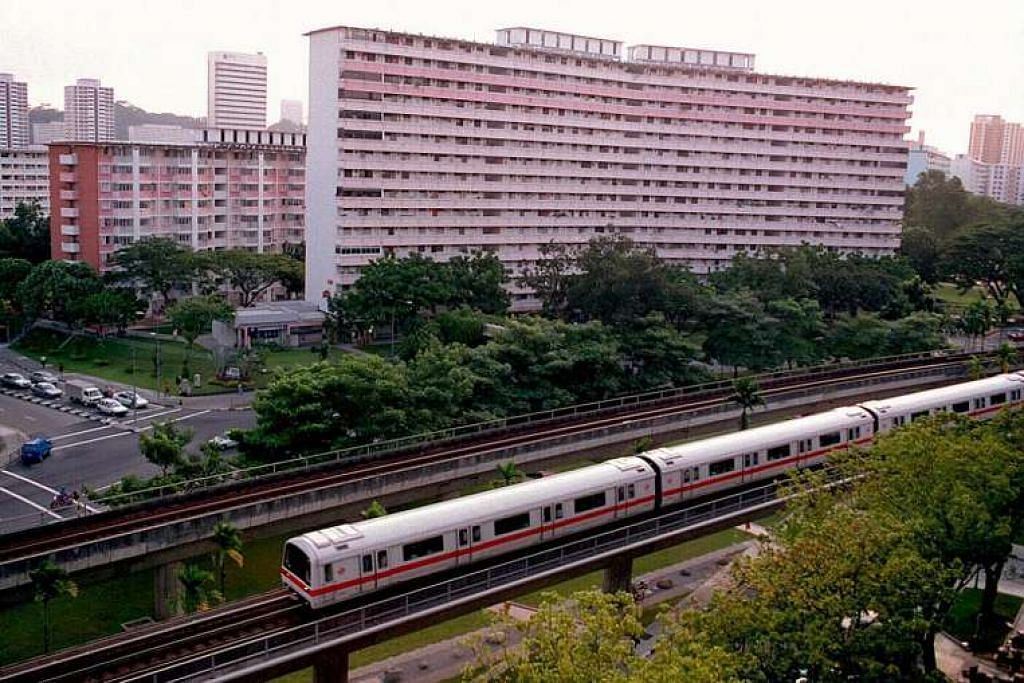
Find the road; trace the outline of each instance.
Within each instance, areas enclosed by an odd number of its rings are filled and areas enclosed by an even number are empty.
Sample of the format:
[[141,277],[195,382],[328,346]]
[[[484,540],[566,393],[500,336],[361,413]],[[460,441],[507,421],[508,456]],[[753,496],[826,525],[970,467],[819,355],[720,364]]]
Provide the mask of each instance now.
[[25,466],[15,457],[0,464],[0,534],[77,514],[74,508],[51,511],[48,506],[58,489],[79,490],[84,486],[97,488],[108,485],[129,474],[148,477],[160,471],[141,456],[138,446],[139,434],[150,429],[155,422],[170,420],[192,430],[195,434],[187,450],[196,451],[208,439],[231,428],[248,428],[255,424],[255,414],[250,410],[201,410],[156,404],[146,411],[138,411],[137,421],[130,415],[105,424],[12,396],[0,395],[0,423],[29,435],[41,434],[51,438],[54,444],[52,456],[40,464]]

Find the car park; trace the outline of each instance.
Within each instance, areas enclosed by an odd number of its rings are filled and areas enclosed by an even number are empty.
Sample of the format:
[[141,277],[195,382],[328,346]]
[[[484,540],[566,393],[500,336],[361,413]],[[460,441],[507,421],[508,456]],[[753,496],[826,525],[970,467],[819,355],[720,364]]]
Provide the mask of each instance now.
[[113,398],[123,406],[129,409],[146,409],[149,405],[149,401],[140,395],[131,391],[121,391],[113,394]]
[[57,388],[53,383],[40,381],[35,383],[31,386],[31,390],[34,395],[44,398],[51,399],[59,398],[63,393],[61,389]]
[[96,387],[86,381],[80,380],[69,380],[65,384],[70,401],[85,406],[95,406],[97,402],[103,399],[103,393]]
[[219,450],[228,450],[238,446],[238,442],[226,435],[217,435],[208,440],[208,444],[213,447]]
[[0,380],[4,386],[19,389],[27,389],[31,387],[32,382],[22,374],[13,372],[4,374]]
[[38,383],[46,383],[55,384],[59,382],[59,378],[52,373],[42,370],[32,371],[29,377],[30,380],[33,384]]
[[26,442],[21,446],[20,453],[20,458],[23,464],[29,465],[41,462],[52,453],[52,444],[50,440],[44,437],[36,437]]
[[117,416],[125,415],[128,411],[126,407],[116,400],[111,398],[102,398],[94,404],[98,411],[106,415]]

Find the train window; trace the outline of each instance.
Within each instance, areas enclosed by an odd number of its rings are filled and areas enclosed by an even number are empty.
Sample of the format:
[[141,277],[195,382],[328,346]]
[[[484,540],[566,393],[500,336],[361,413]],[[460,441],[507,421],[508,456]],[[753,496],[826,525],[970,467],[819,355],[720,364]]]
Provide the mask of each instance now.
[[528,512],[524,512],[516,515],[495,520],[494,525],[494,532],[496,536],[503,535],[530,527],[530,516]]
[[308,585],[310,584],[310,562],[308,557],[301,549],[288,542],[285,547],[284,560],[284,565],[286,569],[301,580]]
[[690,474],[690,470],[688,467],[683,473],[683,482],[685,483],[689,483],[691,478]]
[[692,467],[691,470],[691,477],[692,481],[697,482],[700,478],[700,471],[699,467]]
[[975,411],[984,407],[984,399],[982,398],[977,398],[973,400],[973,404]]
[[467,529],[460,529],[458,533],[459,541],[459,546],[462,547],[467,546],[469,542],[469,537]]
[[627,489],[628,499],[632,499],[636,497],[636,490],[634,484],[628,484]]
[[444,548],[443,536],[440,535],[404,545],[403,548],[403,559],[407,562],[426,556],[437,553],[442,552]]
[[854,428],[848,429],[847,440],[849,441],[853,441],[860,438],[861,434],[861,427],[858,426]]
[[328,563],[323,566],[324,580],[325,583],[329,583],[333,582],[333,565]]
[[574,513],[577,514],[602,507],[606,505],[606,493],[603,491],[597,493],[574,499]]
[[840,443],[842,440],[841,433],[838,431],[830,433],[822,434],[819,437],[819,441],[820,447],[826,447],[833,446]]
[[996,405],[1004,403],[1006,400],[1006,393],[999,393],[990,396],[989,401],[990,405]]
[[552,522],[552,511],[551,506],[545,506],[543,509],[543,520],[546,524]]
[[911,422],[924,418],[929,416],[929,412],[926,410],[924,411],[915,412],[911,414]]
[[472,534],[472,539],[474,543],[481,541],[481,527],[478,525],[474,525],[471,530]]
[[735,468],[735,461],[733,458],[729,458],[711,463],[709,466],[709,476],[715,476],[733,471]]
[[555,503],[555,519],[562,519],[564,516],[564,509],[562,503]]
[[958,413],[967,413],[970,409],[970,405],[969,401],[962,401],[964,402],[954,403],[951,407],[953,412]]
[[388,554],[386,550],[382,550],[377,552],[377,566],[378,570],[382,569],[386,569],[388,566]]
[[772,461],[782,459],[790,456],[791,452],[790,444],[779,445],[768,449],[766,454],[767,460]]
[[1010,397],[1012,401],[1020,401],[1021,399],[1021,390],[1014,390],[1012,391],[1011,392]]
[[625,487],[617,487],[617,502],[621,502],[625,500]]
[[372,555],[367,554],[362,556],[362,569],[363,573],[372,573],[373,569],[373,564]]

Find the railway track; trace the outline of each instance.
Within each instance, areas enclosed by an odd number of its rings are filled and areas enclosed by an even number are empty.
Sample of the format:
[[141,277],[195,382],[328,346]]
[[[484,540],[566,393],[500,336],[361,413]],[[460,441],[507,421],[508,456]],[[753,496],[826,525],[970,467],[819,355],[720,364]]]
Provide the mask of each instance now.
[[[159,506],[141,506],[111,511],[0,537],[0,563],[29,558],[104,538],[117,536],[192,517],[340,483],[348,480],[373,476],[399,468],[414,467],[483,452],[567,436],[629,421],[661,417],[722,404],[728,401],[729,389],[725,388],[707,394],[686,396],[663,405],[650,405],[613,412],[599,417],[560,420],[544,427],[477,439],[454,445],[439,444],[416,452],[397,453],[371,462],[338,466],[318,471],[300,471],[207,490],[191,496],[160,501]],[[834,375],[810,378],[798,376],[791,382],[783,378],[765,384],[761,392],[766,398],[806,388],[823,388],[856,380],[912,372],[916,370],[961,365],[969,358],[969,354],[956,354],[936,358],[890,363],[896,367],[840,368]]]

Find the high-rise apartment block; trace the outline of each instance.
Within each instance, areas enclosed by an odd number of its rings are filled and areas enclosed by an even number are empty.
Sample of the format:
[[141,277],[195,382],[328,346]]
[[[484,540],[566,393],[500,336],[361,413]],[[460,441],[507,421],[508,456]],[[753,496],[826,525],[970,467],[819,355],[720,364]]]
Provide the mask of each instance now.
[[267,99],[267,61],[263,53],[251,54],[228,52],[209,52],[208,57],[208,109],[207,124],[209,128],[262,129],[266,127]]
[[303,103],[299,100],[285,99],[281,101],[280,112],[280,120],[302,125],[303,121]]
[[[898,247],[903,203],[910,93],[908,87],[754,72],[753,54],[638,44],[625,50],[619,41],[523,28],[500,29],[495,44],[348,27],[336,27],[310,32],[310,82],[307,165],[307,298],[314,301],[352,284],[369,261],[391,254],[422,253],[438,260],[479,250],[495,252],[514,276],[540,259],[540,247],[552,241],[574,246],[613,232],[655,248],[661,257],[703,273],[726,266],[735,254],[810,242],[843,252],[889,255]],[[537,306],[530,293],[516,290],[513,305],[520,310]]]
[[109,267],[112,254],[121,247],[150,236],[171,238],[198,251],[234,248],[256,251],[279,251],[284,243],[298,243],[304,240],[304,134],[219,129],[202,131],[200,141],[184,144],[114,142],[110,143],[53,143],[49,148],[51,215],[51,254],[54,259],[85,261],[103,271]]
[[27,146],[13,149],[0,149],[0,221],[12,217],[18,204],[38,201],[44,211],[49,210],[49,190],[48,183],[49,171],[46,147]]
[[103,87],[99,79],[78,79],[76,85],[65,86],[64,119],[66,139],[78,141],[99,142],[109,141],[115,139],[115,117],[113,88]]
[[32,133],[32,143],[35,145],[45,145],[53,141],[66,139],[66,128],[63,120],[57,121],[41,123],[34,123],[31,125]]
[[27,83],[15,81],[13,75],[8,73],[0,73],[0,149],[9,149],[27,147],[30,143],[30,130],[28,113]]
[[1006,122],[998,115],[976,115],[971,125],[968,155],[958,155],[951,164],[951,174],[960,179],[965,189],[972,193],[982,195],[1003,203],[1024,205],[1024,127],[1019,123]]
[[968,156],[972,159],[985,163],[1018,166],[1024,165],[1024,128],[1021,124],[1004,121],[1000,115],[977,115],[971,125]]
[[909,186],[915,185],[920,175],[930,171],[938,171],[946,175],[950,174],[951,158],[934,147],[925,144],[925,138],[924,131],[920,131],[917,142],[911,144],[908,153],[908,160],[904,183]]

